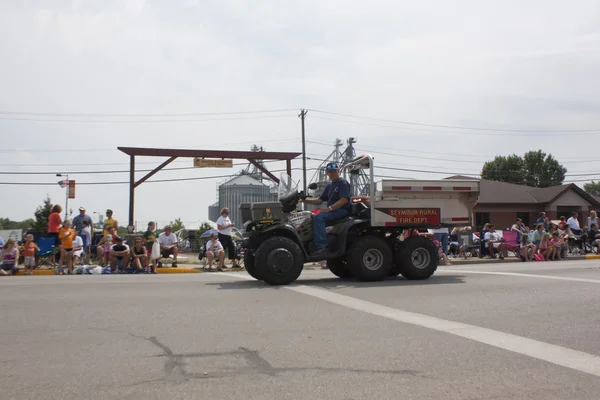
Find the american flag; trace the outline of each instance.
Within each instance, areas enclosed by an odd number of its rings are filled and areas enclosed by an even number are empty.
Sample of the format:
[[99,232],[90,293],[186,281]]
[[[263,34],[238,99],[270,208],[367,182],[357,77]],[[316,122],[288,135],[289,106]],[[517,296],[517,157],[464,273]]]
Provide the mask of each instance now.
[[62,187],[60,188],[66,188],[68,185],[68,180],[62,180],[57,183]]

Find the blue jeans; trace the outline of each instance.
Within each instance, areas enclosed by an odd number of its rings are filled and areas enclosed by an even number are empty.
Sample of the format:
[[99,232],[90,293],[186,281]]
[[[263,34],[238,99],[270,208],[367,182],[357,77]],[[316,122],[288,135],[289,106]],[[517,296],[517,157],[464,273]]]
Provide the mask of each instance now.
[[449,234],[447,233],[435,233],[434,235],[434,239],[442,243],[442,250],[444,254],[448,254],[448,242]]
[[313,219],[313,227],[314,243],[317,249],[321,249],[326,248],[328,243],[326,236],[326,222],[335,221],[344,218],[348,215],[348,211],[344,209],[338,209],[333,211],[322,213],[315,215]]

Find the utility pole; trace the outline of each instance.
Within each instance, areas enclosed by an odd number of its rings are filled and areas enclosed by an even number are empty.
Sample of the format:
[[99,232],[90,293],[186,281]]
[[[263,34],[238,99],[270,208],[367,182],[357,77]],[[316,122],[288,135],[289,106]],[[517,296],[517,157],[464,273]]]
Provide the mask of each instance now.
[[307,191],[307,179],[306,160],[306,156],[305,129],[305,117],[307,113],[307,110],[303,109],[302,109],[300,114],[298,115],[301,119],[302,139],[302,150],[303,172],[303,189],[306,194]]

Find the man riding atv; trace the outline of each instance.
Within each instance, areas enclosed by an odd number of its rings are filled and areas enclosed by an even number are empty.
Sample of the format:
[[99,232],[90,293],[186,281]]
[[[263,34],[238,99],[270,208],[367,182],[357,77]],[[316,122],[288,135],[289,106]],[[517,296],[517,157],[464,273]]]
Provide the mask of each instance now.
[[351,207],[350,199],[351,195],[350,185],[347,180],[341,177],[338,164],[334,161],[326,165],[326,171],[330,181],[319,198],[308,198],[301,200],[308,204],[317,205],[327,202],[328,208],[322,211],[313,218],[313,226],[314,244],[316,248],[315,252],[311,254],[315,256],[323,254],[327,252],[326,223],[339,220],[347,217],[350,211]]

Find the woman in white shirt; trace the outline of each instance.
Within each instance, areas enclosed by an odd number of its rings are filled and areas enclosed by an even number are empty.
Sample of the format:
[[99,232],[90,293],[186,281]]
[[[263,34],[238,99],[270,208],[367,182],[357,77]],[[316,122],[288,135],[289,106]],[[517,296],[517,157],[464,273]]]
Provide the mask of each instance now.
[[221,211],[221,215],[217,221],[218,238],[224,248],[228,249],[228,257],[232,262],[232,268],[239,266],[237,260],[234,242],[233,242],[232,238],[232,234],[234,223],[230,220],[229,215],[230,213],[228,208],[223,208]]

